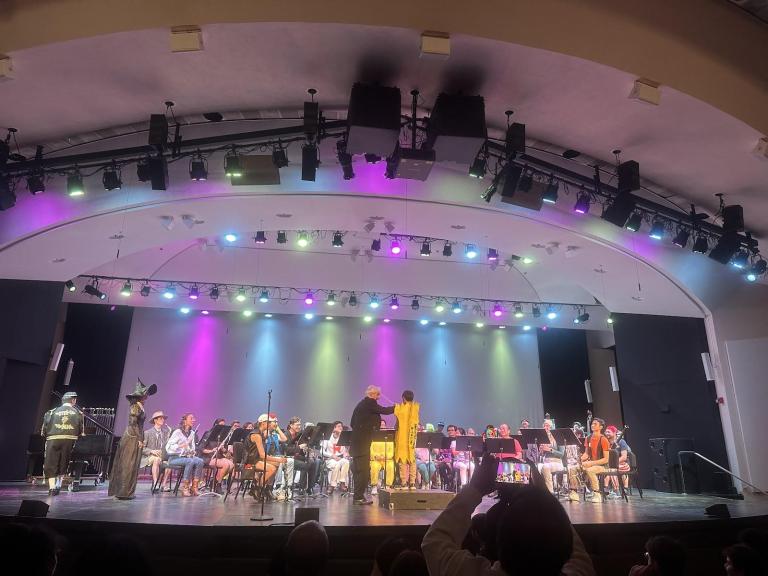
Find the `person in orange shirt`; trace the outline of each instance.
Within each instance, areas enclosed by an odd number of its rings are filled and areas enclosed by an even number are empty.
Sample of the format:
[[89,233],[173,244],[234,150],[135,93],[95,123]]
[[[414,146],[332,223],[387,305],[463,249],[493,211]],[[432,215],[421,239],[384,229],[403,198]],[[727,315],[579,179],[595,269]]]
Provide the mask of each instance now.
[[591,501],[594,503],[601,503],[603,500],[600,490],[597,474],[605,471],[608,463],[610,446],[608,440],[603,434],[605,427],[605,421],[600,418],[593,418],[591,425],[592,434],[585,441],[585,452],[581,455],[582,465],[593,493]]

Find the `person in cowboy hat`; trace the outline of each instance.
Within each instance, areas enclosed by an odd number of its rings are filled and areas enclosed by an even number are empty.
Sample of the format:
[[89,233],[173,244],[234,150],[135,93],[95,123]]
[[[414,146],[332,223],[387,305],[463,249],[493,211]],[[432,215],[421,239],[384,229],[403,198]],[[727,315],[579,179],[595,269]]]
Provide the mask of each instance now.
[[[161,466],[164,459],[164,447],[170,436],[171,432],[170,428],[166,423],[167,416],[161,411],[155,411],[152,415],[151,420],[154,426],[144,432],[144,446],[142,450],[142,455],[139,468],[144,468],[150,465],[153,481],[153,486],[157,484],[160,476]],[[170,474],[171,470],[167,468],[164,472],[164,476],[163,480],[167,490],[170,491]]]
[[125,395],[130,404],[127,427],[120,441],[115,457],[110,477],[108,494],[119,499],[132,499],[135,492],[140,462],[144,445],[144,423],[146,418],[144,404],[148,397],[155,394],[158,387],[154,384],[147,388],[139,378],[132,393]]
[[73,447],[79,436],[84,435],[84,420],[80,411],[74,407],[77,400],[77,392],[69,391],[62,396],[61,405],[45,413],[41,434],[45,437],[44,469],[44,475],[48,482],[50,496],[54,496],[59,494],[64,476],[67,470]]

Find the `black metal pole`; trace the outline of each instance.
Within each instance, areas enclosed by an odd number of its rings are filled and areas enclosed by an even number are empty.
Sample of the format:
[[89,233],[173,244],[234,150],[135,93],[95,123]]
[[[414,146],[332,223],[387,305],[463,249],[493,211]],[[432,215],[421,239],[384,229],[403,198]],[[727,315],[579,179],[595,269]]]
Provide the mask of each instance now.
[[[266,498],[264,491],[266,484],[266,475],[267,453],[266,445],[264,442],[264,438],[262,437],[264,456],[263,473],[261,483],[262,493],[262,497],[260,515],[250,518],[251,521],[269,521],[273,519],[273,517],[264,514],[264,506]],[[272,391],[271,388],[268,392],[267,424],[267,433],[269,436],[269,429]]]

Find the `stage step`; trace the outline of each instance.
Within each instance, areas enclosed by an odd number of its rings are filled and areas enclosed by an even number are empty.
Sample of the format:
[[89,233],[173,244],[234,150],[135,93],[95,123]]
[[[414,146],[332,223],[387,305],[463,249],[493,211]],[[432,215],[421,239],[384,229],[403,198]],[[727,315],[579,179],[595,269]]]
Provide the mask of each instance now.
[[386,488],[378,491],[378,500],[380,506],[394,510],[441,510],[445,508],[455,495],[454,493],[441,490],[398,490]]

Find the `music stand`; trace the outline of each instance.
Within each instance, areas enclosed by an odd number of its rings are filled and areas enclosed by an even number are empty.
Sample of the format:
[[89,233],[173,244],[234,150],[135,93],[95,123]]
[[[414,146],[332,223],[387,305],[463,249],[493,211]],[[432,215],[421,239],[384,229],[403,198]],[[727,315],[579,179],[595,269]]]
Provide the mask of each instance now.
[[455,449],[458,452],[471,452],[473,456],[480,456],[483,452],[483,445],[484,443],[482,437],[478,436],[458,436],[451,439],[456,442]]
[[[384,487],[387,488],[386,477],[386,472],[388,460],[386,443],[393,443],[393,459],[394,457],[394,443],[395,429],[380,429],[378,430],[374,430],[371,437],[372,442],[384,442],[384,461],[385,465],[384,472]],[[394,481],[394,465],[393,467],[393,483]]]
[[[507,438],[486,438],[485,443],[487,452],[491,454],[513,454],[516,452],[515,447],[515,437],[509,437]],[[513,459],[517,461],[514,457]]]
[[230,439],[231,444],[235,444],[237,442],[244,442],[247,435],[254,430],[248,430],[244,428],[237,428],[233,433]]
[[[309,426],[304,430],[311,429],[311,431],[307,443],[309,447],[320,449],[320,456],[323,466],[322,470],[324,475],[325,458],[322,452],[322,442],[327,441],[332,435],[334,427],[334,423],[320,422],[311,427]],[[322,498],[328,498],[321,488],[318,495]],[[341,436],[338,441],[341,441]]]
[[[441,432],[417,432],[416,448],[426,448],[428,451],[428,456],[429,460],[428,471],[431,470],[431,462],[432,451],[436,445],[437,446],[442,447],[442,442],[445,437]],[[428,480],[428,489],[432,490],[431,476]]]
[[576,436],[571,428],[558,428],[550,431],[558,444],[563,446],[574,445],[579,446],[582,444]]
[[[550,442],[545,430],[542,428],[529,428],[520,430],[523,441],[521,444],[527,446],[528,455],[529,459],[534,462],[537,462],[540,455],[539,446],[543,444],[549,444]],[[535,447],[532,450],[531,446]]]

